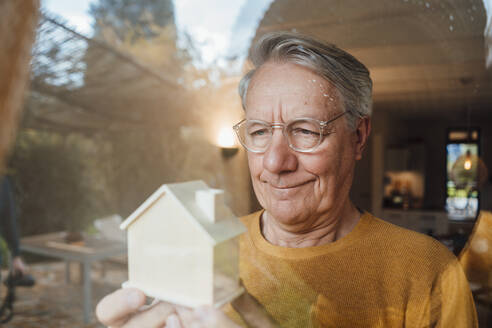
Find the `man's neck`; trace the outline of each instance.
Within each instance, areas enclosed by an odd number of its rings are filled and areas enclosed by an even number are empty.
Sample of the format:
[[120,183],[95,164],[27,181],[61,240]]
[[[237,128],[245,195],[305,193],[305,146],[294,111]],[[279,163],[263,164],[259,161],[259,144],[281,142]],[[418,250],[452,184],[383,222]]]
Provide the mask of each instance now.
[[317,222],[316,227],[306,232],[305,230],[301,232],[292,231],[285,229],[275,221],[275,219],[265,211],[261,218],[261,230],[263,235],[267,241],[274,245],[293,248],[300,248],[325,245],[342,238],[355,228],[360,218],[360,212],[349,200],[347,204],[337,211],[334,211],[323,216],[322,222]]

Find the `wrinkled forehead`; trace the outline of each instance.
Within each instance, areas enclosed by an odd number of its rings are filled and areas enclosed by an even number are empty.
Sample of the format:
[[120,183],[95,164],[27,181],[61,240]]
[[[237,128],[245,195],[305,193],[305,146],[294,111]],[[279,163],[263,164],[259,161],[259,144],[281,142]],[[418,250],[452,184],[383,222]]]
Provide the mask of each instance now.
[[[338,90],[328,81],[321,76],[302,66],[290,63],[264,63],[255,73],[252,78],[248,87],[246,98],[246,112],[256,111],[260,110],[265,111],[277,109],[281,109],[283,114],[289,116],[296,116],[303,115],[309,117],[314,115],[322,119],[327,119],[334,114],[341,112],[340,99]],[[314,110],[313,115],[309,115],[309,110]]]

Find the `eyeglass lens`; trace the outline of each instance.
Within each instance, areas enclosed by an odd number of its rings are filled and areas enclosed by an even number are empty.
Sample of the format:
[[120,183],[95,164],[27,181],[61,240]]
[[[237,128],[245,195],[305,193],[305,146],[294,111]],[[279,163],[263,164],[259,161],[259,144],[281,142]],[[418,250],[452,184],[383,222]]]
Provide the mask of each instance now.
[[[289,123],[284,129],[285,134],[291,147],[298,150],[309,150],[317,146],[320,142],[322,135],[321,136],[320,126],[318,122],[305,119],[300,119]],[[256,121],[246,121],[239,126],[238,133],[241,142],[249,149],[255,151],[265,151],[271,140],[273,133],[273,129],[271,125],[264,122]]]

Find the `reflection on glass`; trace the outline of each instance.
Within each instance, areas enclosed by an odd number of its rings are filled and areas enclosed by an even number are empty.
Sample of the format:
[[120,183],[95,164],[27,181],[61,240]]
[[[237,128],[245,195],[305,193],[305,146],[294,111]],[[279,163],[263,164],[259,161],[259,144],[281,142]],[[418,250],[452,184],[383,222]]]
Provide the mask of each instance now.
[[477,214],[479,201],[478,202],[479,192],[477,188],[478,178],[478,165],[479,161],[478,152],[478,143],[450,143],[446,146],[447,156],[447,192],[446,207],[448,212],[453,218],[458,219],[475,218]]
[[[237,92],[238,81],[249,64],[246,60],[252,42],[268,32],[279,31],[299,32],[333,43],[354,55],[369,67],[374,84],[372,137],[357,168],[351,192],[354,202],[362,209],[375,213],[389,208],[416,229],[425,232],[430,225],[435,232],[445,231],[437,220],[420,219],[444,217],[443,203],[453,219],[475,218],[479,207],[492,208],[490,183],[478,192],[484,166],[492,161],[487,148],[490,143],[492,81],[490,77],[492,33],[492,0],[407,0],[366,2],[337,0],[218,0],[213,2],[197,0],[81,0],[77,1],[44,0],[32,62],[31,85],[13,161],[23,199],[21,218],[25,235],[46,232],[32,222],[33,216],[43,229],[66,229],[73,226],[86,227],[94,218],[111,213],[129,214],[161,183],[202,179],[211,186],[226,189],[237,216],[247,214],[258,207],[251,185],[244,151],[231,158],[217,147],[236,147],[230,127],[245,117]],[[465,118],[473,126],[480,127],[484,152],[481,163],[478,132],[461,130],[448,137],[448,143],[440,137],[449,126],[464,126]],[[309,290],[300,279],[297,290]],[[298,319],[296,311],[290,311],[293,321]],[[267,264],[258,263],[258,269],[267,269]],[[385,155],[390,158],[390,165],[385,167]],[[225,287],[228,281],[216,280]],[[297,298],[294,304],[305,304]],[[448,178],[444,184],[445,169]]]

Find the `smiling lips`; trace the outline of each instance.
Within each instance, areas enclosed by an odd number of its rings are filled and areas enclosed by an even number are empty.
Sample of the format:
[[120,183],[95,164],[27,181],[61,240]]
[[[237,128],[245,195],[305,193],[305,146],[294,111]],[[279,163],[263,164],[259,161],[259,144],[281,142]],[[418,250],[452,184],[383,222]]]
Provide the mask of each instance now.
[[274,185],[266,181],[263,183],[265,183],[273,189],[275,190],[284,191],[294,190],[307,184],[313,181],[314,180],[308,180],[308,181],[300,183],[289,185]]

